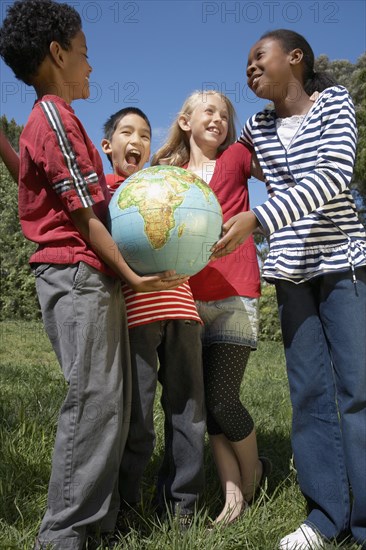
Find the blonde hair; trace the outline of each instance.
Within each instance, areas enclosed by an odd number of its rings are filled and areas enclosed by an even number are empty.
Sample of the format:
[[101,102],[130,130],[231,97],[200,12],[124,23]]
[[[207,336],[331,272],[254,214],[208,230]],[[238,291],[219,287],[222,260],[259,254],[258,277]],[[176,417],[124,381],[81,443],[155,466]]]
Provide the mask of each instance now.
[[236,116],[234,107],[230,100],[224,95],[219,92],[212,90],[204,91],[196,90],[186,100],[171,127],[169,133],[166,143],[154,154],[151,161],[151,165],[163,164],[179,166],[183,166],[189,162],[190,154],[190,150],[189,139],[186,132],[180,126],[178,121],[181,116],[190,116],[200,101],[207,101],[207,96],[214,95],[218,95],[225,103],[228,113],[228,133],[225,140],[218,149],[218,152],[223,151],[236,140],[236,133],[235,122]]

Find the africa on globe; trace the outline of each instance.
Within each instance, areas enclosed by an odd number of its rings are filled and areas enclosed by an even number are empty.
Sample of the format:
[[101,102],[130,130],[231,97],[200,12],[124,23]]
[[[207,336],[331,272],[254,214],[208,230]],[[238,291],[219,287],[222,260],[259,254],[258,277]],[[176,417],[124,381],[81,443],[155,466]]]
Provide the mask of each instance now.
[[112,236],[127,263],[138,274],[149,274],[169,270],[175,270],[177,274],[193,275],[205,267],[209,260],[211,247],[219,239],[222,225],[222,213],[220,205],[215,195],[208,185],[196,175],[182,168],[171,166],[154,166],[142,170],[132,175],[121,184],[113,196],[109,206],[109,228]]

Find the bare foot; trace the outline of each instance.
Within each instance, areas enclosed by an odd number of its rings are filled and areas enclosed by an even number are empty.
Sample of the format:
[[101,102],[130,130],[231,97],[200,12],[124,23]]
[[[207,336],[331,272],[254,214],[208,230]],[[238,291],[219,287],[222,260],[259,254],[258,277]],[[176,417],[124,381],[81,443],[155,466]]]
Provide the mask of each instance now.
[[224,507],[218,517],[214,520],[213,524],[222,524],[227,525],[237,520],[245,511],[247,507],[247,504],[245,500],[241,500],[236,502],[226,502]]
[[261,482],[262,477],[263,473],[263,465],[260,459],[258,461],[255,474],[255,478],[253,482],[245,487],[244,493],[244,497],[247,502],[251,502],[253,500],[255,493]]

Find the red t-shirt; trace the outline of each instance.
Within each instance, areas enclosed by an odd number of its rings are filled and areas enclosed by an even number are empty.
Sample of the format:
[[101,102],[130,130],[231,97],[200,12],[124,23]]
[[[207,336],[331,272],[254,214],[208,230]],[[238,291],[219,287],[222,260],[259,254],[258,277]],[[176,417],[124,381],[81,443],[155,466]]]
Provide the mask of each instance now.
[[105,273],[115,276],[113,272],[99,257],[73,224],[69,213],[81,208],[91,207],[104,224],[111,193],[107,189],[100,156],[70,105],[58,96],[46,95],[36,102],[20,138],[19,215],[23,233],[30,240],[38,243],[38,249],[30,258],[30,263],[73,264],[82,261]]
[[116,174],[106,174],[105,177],[107,186],[112,196],[114,193],[122,182],[125,181],[126,177],[122,177]]
[[[251,236],[245,242],[232,253],[222,258],[212,261],[201,271],[190,278],[190,284],[195,300],[210,301],[223,299],[234,295],[245,296],[255,298],[260,296],[260,276],[255,245]],[[224,223],[235,214],[250,210],[247,180],[251,174],[251,153],[242,143],[234,143],[217,157],[213,175],[209,184],[216,195],[222,208]]]
[[[189,319],[202,323],[197,311],[190,287],[188,281],[177,288],[172,290],[151,292],[143,292],[139,293],[132,290],[127,284],[123,283],[122,288],[125,300],[128,324],[129,329],[153,322],[171,319]],[[113,195],[119,186],[126,178],[113,174],[107,174],[106,178],[107,185]]]

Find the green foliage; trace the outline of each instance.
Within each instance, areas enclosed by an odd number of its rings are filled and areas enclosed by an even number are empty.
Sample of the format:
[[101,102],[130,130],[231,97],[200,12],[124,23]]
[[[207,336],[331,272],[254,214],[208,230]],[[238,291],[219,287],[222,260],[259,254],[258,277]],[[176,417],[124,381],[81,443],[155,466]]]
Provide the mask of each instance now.
[[6,116],[2,115],[0,118],[0,128],[4,133],[7,137],[13,148],[18,152],[19,150],[19,139],[22,129],[23,131],[23,126],[18,126],[14,119],[9,122]]
[[[274,286],[262,281],[261,293],[261,297],[259,301],[260,316],[259,339],[262,341],[282,342],[282,338],[278,314],[277,302],[275,288]],[[260,267],[262,267],[269,251],[269,243],[267,238],[261,233],[254,234],[254,239],[257,251]]]
[[[358,191],[366,198],[366,53],[362,58],[362,65],[360,63],[354,75],[354,81],[356,84],[358,92],[357,94],[356,113],[358,128],[358,140],[357,157],[354,174],[354,181],[358,183]],[[365,221],[366,207],[366,199],[364,199],[364,208],[363,212]]]
[[259,262],[260,266],[262,266],[266,258],[269,251],[269,241],[267,237],[262,233],[258,231],[257,232],[253,234],[255,245],[256,245],[257,255]]
[[282,338],[278,314],[277,302],[275,289],[274,285],[264,284],[262,286],[262,294],[260,300],[260,329],[259,334],[260,340],[278,342],[282,342]]
[[[17,207],[18,195],[17,185],[11,177],[3,162],[0,159],[0,200],[2,207],[2,215],[0,219],[1,281],[0,304],[2,319],[37,319],[40,315],[38,302],[35,289],[34,277],[31,272],[28,261],[30,256],[35,249],[35,245],[25,239],[22,233],[18,217],[18,211]],[[0,119],[0,126],[15,149],[18,150],[18,140],[22,127],[16,125],[15,121],[8,122],[4,115]]]
[[39,317],[39,306],[36,296],[34,278],[31,272],[28,261],[31,254],[35,250],[35,245],[24,238],[19,223],[17,209],[17,186],[11,177],[2,161],[0,161],[0,172],[1,176],[0,191],[0,199],[2,206],[2,214],[0,221],[1,279],[0,305],[2,319],[35,319]]

